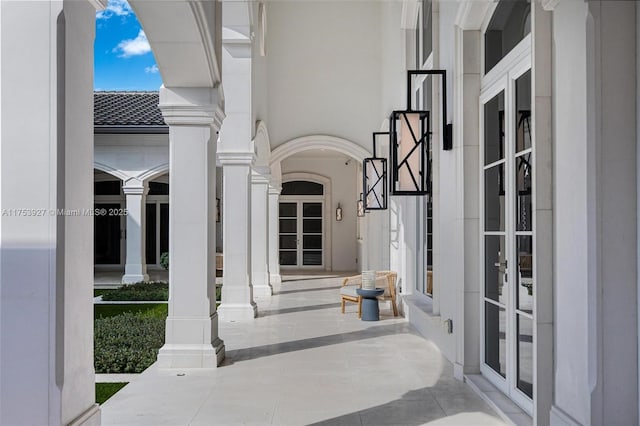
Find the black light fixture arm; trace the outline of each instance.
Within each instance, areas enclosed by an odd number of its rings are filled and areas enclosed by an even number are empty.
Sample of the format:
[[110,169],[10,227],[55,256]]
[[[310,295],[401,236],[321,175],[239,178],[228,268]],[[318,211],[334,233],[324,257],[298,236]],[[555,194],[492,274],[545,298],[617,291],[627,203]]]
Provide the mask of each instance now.
[[411,101],[412,97],[412,77],[415,75],[441,75],[441,81],[442,113],[441,111],[443,127],[443,150],[452,150],[452,124],[447,124],[447,95],[446,74],[446,70],[407,70],[407,110],[412,111]]
[[373,142],[373,157],[371,157],[375,159],[378,158],[377,155],[377,151],[376,136],[379,135],[390,135],[390,132],[373,132],[372,136]]

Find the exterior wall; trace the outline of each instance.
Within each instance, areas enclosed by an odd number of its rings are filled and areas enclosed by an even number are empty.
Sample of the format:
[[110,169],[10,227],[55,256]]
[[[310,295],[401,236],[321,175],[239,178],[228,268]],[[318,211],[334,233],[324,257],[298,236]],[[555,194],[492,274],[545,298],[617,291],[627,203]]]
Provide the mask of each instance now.
[[168,134],[95,134],[94,162],[118,171],[124,181],[126,177],[140,177],[153,170],[167,171],[169,162],[169,141]]
[[[381,120],[380,111],[381,100],[380,89],[382,82],[380,70],[382,64],[380,22],[382,2],[332,2],[329,6],[326,2],[310,1],[306,2],[267,2],[267,11],[269,19],[267,41],[268,123],[272,149],[285,142],[304,135],[323,134],[341,137],[353,141],[370,150],[371,133],[379,128]],[[393,105],[388,105],[384,115],[389,113]]]
[[[283,176],[288,173],[301,172],[312,173],[324,176],[331,180],[331,205],[329,209],[329,216],[324,219],[330,223],[331,235],[326,244],[331,248],[331,269],[335,271],[354,271],[359,269],[357,241],[357,228],[356,204],[358,196],[356,191],[357,179],[357,166],[355,160],[349,160],[344,157],[304,157],[304,153],[287,158],[281,162]],[[335,220],[335,211],[339,201],[343,211],[343,220],[339,222]]]

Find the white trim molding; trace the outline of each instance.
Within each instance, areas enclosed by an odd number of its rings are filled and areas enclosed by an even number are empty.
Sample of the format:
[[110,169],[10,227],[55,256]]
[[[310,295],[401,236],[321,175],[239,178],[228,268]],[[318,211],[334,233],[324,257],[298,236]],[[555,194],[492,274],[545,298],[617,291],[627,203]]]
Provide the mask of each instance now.
[[541,0],[541,4],[543,9],[546,11],[553,11],[557,6],[560,2],[560,0]]
[[459,5],[455,20],[455,25],[459,27],[463,30],[480,30],[486,18],[487,13],[491,7],[493,2],[490,0],[476,0],[474,1],[464,1]]
[[273,165],[295,154],[309,150],[322,149],[327,149],[339,152],[348,156],[360,162],[371,155],[369,151],[357,144],[349,140],[339,137],[324,135],[311,135],[294,139],[284,143],[275,148],[271,154],[270,164]]

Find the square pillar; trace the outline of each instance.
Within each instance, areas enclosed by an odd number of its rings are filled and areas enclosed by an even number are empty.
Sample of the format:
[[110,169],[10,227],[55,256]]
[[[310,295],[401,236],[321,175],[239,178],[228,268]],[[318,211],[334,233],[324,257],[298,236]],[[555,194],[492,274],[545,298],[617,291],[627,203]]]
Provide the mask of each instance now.
[[216,312],[215,283],[215,164],[217,132],[225,115],[218,105],[220,100],[215,89],[205,88],[168,88],[162,87],[160,91],[160,108],[169,127],[170,167],[169,264],[169,275],[170,291],[165,345],[159,351],[158,362],[159,368],[205,368],[216,367],[225,358],[224,343],[218,338],[218,320]]
[[267,176],[258,173],[252,171],[251,204],[251,264],[253,291],[255,297],[270,297],[272,294],[272,288],[270,284],[268,251],[269,249],[269,223],[268,219],[269,185],[269,180]]
[[251,167],[254,160],[254,152],[219,152],[218,158],[223,167],[223,247],[224,261],[222,295],[222,302],[218,310],[221,320],[226,321],[232,321],[253,320],[257,315],[257,307],[253,299],[253,291],[251,269]]
[[281,186],[270,185],[268,191],[268,220],[269,224],[268,231],[268,237],[269,241],[268,246],[268,255],[270,282],[272,289],[278,291],[281,286],[281,280],[279,258],[279,197],[281,190]]
[[145,220],[146,198],[148,191],[148,185],[135,179],[129,179],[123,186],[123,191],[126,197],[126,256],[125,273],[122,279],[122,284],[130,284],[149,280],[145,258]]

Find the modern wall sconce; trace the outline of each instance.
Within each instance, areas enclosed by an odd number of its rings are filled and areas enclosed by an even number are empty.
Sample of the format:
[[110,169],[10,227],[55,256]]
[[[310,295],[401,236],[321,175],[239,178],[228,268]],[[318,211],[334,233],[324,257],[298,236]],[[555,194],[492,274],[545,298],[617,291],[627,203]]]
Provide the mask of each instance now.
[[336,221],[342,221],[343,214],[342,209],[340,203],[338,203],[338,205],[336,209]]
[[446,94],[446,70],[409,70],[407,77],[407,110],[393,111],[390,117],[390,130],[391,184],[391,195],[425,195],[431,192],[431,176],[430,172],[431,164],[429,145],[431,134],[430,111],[413,110],[411,106],[412,80],[413,75],[440,75],[442,84],[443,150],[452,150],[452,124],[447,124],[446,113],[447,109]]
[[388,185],[387,170],[387,158],[378,158],[376,150],[378,139],[382,137],[389,136],[390,132],[373,132],[373,157],[363,159],[363,211],[378,210],[383,210],[387,209],[387,189]]
[[365,212],[363,198],[363,193],[360,193],[360,197],[358,201],[357,202],[357,217],[363,217],[365,216]]

